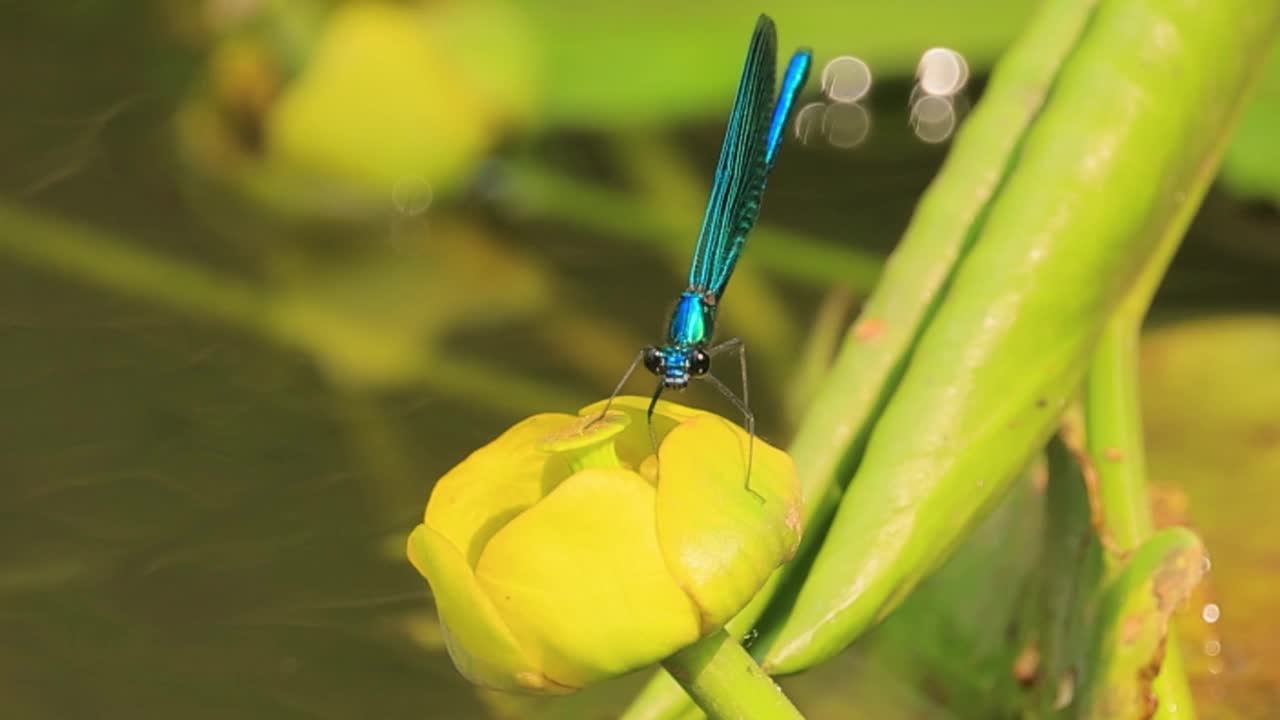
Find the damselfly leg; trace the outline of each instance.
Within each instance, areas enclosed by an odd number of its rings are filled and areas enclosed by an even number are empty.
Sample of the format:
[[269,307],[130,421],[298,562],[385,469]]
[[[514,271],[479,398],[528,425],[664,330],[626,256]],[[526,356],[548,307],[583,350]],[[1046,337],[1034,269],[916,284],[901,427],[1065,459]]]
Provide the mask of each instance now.
[[[639,365],[646,352],[643,348],[637,355],[614,389],[601,412],[590,424],[594,424],[603,420],[616,397]],[[652,412],[652,405],[649,411]]]
[[759,499],[764,499],[750,487],[750,475],[752,467],[755,432],[755,419],[749,404],[749,388],[745,348],[743,341],[739,338],[732,338],[709,348],[706,352],[711,357],[729,352],[736,351],[739,361],[742,386],[742,398],[738,397],[721,381],[709,373],[700,377],[713,385],[743,413],[746,427],[749,437],[746,480],[745,481],[746,489]]

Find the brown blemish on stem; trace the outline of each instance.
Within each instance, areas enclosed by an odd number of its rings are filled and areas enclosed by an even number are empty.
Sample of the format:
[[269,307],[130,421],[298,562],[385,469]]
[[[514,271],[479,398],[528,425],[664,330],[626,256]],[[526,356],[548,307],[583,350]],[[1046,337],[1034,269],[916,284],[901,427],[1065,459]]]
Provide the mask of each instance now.
[[1059,434],[1065,446],[1072,455],[1080,469],[1086,489],[1090,510],[1091,524],[1104,550],[1109,554],[1122,560],[1129,554],[1115,543],[1105,525],[1097,470],[1085,446],[1080,428],[1069,422],[1062,424]]
[[1122,624],[1121,633],[1121,642],[1125,645],[1131,645],[1139,638],[1144,622],[1144,617],[1140,613],[1126,617]]
[[[1158,699],[1154,691],[1154,681],[1162,667],[1166,652],[1170,617],[1175,608],[1186,599],[1204,574],[1203,551],[1196,549],[1176,549],[1164,557],[1151,580],[1151,590],[1159,620],[1158,639],[1148,662],[1138,668],[1137,677],[1141,718],[1148,720],[1154,716],[1158,707]],[[1121,640],[1127,644],[1134,642],[1140,632],[1144,622],[1153,619],[1148,615],[1138,614],[1126,618],[1121,633]]]
[[1025,687],[1032,685],[1037,680],[1041,658],[1039,650],[1035,643],[1030,643],[1019,654],[1013,663],[1013,676],[1018,683]]
[[868,342],[879,338],[885,332],[885,325],[883,321],[874,318],[870,318],[860,322],[855,326],[853,334],[855,340],[862,342]]
[[1190,592],[1200,580],[1204,571],[1203,552],[1184,549],[1169,553],[1152,579],[1152,591],[1158,610],[1167,615],[1189,596]]
[[1138,684],[1141,704],[1142,720],[1150,720],[1158,708],[1159,701],[1154,689],[1154,681],[1158,674],[1164,659],[1167,634],[1167,620],[1162,628],[1159,641],[1150,662],[1140,668],[1138,672]]

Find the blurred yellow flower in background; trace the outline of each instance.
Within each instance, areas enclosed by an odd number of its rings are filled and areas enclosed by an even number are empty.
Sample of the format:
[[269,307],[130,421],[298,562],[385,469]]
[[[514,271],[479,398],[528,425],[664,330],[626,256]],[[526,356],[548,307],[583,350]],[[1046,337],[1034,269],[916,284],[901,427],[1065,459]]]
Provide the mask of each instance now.
[[390,208],[405,192],[431,197],[453,193],[507,132],[534,120],[539,69],[523,10],[503,0],[477,0],[466,3],[391,3],[354,0],[324,12],[310,5],[268,5],[245,22],[224,30],[212,48],[205,79],[179,113],[178,132],[182,156],[203,175],[226,182],[269,207],[307,214],[353,216]]

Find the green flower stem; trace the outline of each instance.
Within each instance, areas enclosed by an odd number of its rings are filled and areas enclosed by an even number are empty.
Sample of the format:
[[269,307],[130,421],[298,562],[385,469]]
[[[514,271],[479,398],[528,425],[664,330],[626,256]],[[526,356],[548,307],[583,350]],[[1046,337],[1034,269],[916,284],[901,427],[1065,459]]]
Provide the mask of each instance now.
[[0,250],[18,259],[97,286],[230,326],[261,332],[265,331],[266,296],[247,286],[231,282],[189,264],[152,255],[119,237],[95,229],[37,213],[22,207],[0,201]]
[[[321,342],[300,339],[321,337],[346,338],[348,334],[335,327],[333,332],[300,335],[274,318],[272,293],[189,263],[152,253],[119,235],[0,201],[0,252],[19,261],[91,285],[258,336],[274,344],[322,358],[332,350]],[[419,379],[438,393],[469,403],[486,403],[493,409],[505,412],[563,405],[564,393],[539,383],[512,377],[510,373],[469,360],[436,355],[425,357]]]
[[764,672],[746,650],[721,629],[666,659],[662,664],[711,720],[783,720],[804,718],[772,679]]
[[1121,552],[1131,553],[1152,534],[1153,524],[1147,491],[1137,372],[1137,332],[1127,322],[1113,322],[1099,344],[1087,380],[1086,420],[1089,452],[1098,472],[1104,527],[1113,545]]
[[[1085,408],[1089,453],[1096,468],[1102,504],[1103,530],[1116,548],[1125,553],[1132,553],[1153,534],[1154,526],[1146,480],[1146,466],[1139,401],[1138,366],[1139,315],[1130,310],[1113,319],[1099,345],[1087,377]],[[1164,660],[1152,686],[1158,701],[1155,718],[1195,718],[1195,710],[1176,634],[1170,626],[1166,642]]]
[[[1124,552],[1132,552],[1153,533],[1154,527],[1146,481],[1146,466],[1141,423],[1138,354],[1141,327],[1150,303],[1218,168],[1218,164],[1231,139],[1231,130],[1243,109],[1247,91],[1239,94],[1234,104],[1225,107],[1202,161],[1188,179],[1186,195],[1165,221],[1154,253],[1101,337],[1085,380],[1085,410],[1088,448],[1097,470],[1102,507],[1103,530],[1112,544]],[[1195,718],[1195,711],[1176,633],[1170,627],[1163,663],[1152,687],[1159,701],[1155,718]],[[1258,67],[1244,83],[1246,91],[1258,83],[1262,71]]]

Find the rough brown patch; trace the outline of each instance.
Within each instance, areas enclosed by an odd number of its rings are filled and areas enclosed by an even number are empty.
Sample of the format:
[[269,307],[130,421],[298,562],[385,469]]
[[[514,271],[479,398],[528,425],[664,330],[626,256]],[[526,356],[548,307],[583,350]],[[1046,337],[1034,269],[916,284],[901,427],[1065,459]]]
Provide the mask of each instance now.
[[1138,674],[1139,691],[1141,695],[1140,700],[1142,704],[1140,720],[1150,720],[1158,708],[1158,699],[1154,691],[1153,683],[1162,665],[1165,654],[1165,642],[1167,638],[1167,627],[1162,632],[1160,640],[1152,656],[1151,661],[1139,669]]
[[[1152,580],[1152,591],[1158,611],[1162,614],[1159,640],[1149,661],[1138,669],[1139,700],[1141,704],[1142,720],[1148,720],[1154,716],[1158,707],[1158,699],[1152,687],[1165,659],[1169,616],[1177,606],[1187,598],[1191,590],[1199,581],[1203,574],[1203,552],[1190,550],[1178,550],[1170,553],[1163,560]],[[1125,642],[1129,642],[1130,622],[1141,623],[1137,616],[1126,619],[1122,632]]]
[[796,552],[803,537],[803,530],[799,504],[793,504],[784,517],[784,524],[795,533],[796,539],[795,544],[785,552],[781,561],[781,565],[793,559]]
[[1204,571],[1203,552],[1180,550],[1171,553],[1165,558],[1152,581],[1152,592],[1159,610],[1163,613],[1172,613],[1175,608],[1188,597],[1191,591],[1201,578]]
[[1119,449],[1114,447],[1110,447],[1105,449],[1103,454],[1105,459],[1112,462],[1118,462],[1124,459],[1124,453]]
[[1144,618],[1142,614],[1134,614],[1126,617],[1122,623],[1121,634],[1121,640],[1124,645],[1131,645],[1137,640],[1141,632],[1143,626]]

